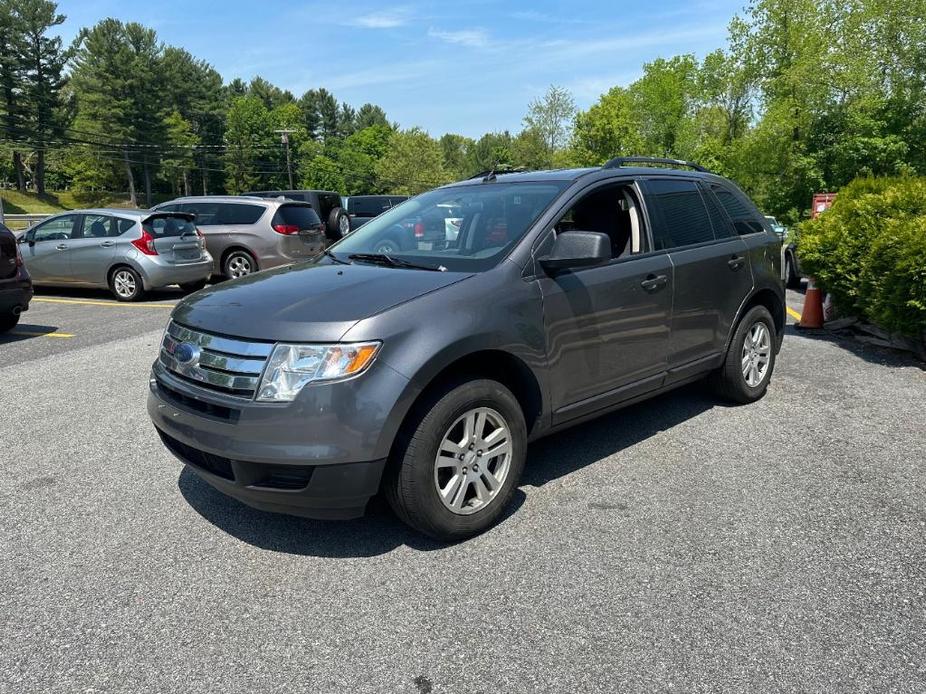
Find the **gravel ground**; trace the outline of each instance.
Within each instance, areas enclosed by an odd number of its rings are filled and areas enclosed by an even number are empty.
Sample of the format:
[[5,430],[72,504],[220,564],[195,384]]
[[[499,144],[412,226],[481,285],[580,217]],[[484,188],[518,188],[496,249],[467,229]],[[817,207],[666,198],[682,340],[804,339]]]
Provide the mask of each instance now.
[[32,323],[70,332],[74,338],[32,337],[0,345],[0,436],[5,454],[0,471],[0,692],[523,692],[550,691],[926,691],[926,372],[906,357],[789,330],[768,397],[749,407],[725,407],[697,385],[617,413],[532,445],[526,474],[510,513],[499,526],[477,539],[443,547],[406,530],[378,501],[362,521],[327,523],[263,514],[229,500],[197,480],[160,446],[144,411],[147,375],[168,311],[39,302],[28,315]]

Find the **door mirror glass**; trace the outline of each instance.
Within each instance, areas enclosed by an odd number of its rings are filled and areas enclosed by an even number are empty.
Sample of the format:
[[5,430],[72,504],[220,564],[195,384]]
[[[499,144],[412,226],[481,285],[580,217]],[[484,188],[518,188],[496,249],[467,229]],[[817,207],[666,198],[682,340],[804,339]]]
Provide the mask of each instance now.
[[546,271],[553,273],[569,269],[596,266],[608,262],[611,258],[611,245],[610,238],[605,234],[597,232],[581,231],[569,231],[558,235],[549,254],[540,258],[539,262]]

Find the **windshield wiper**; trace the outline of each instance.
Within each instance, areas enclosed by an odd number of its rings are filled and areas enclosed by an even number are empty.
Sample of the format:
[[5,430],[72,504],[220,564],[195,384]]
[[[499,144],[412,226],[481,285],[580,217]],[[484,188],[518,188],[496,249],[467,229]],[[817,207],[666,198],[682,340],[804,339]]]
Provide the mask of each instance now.
[[448,270],[443,265],[435,266],[420,264],[386,254],[378,253],[356,253],[348,256],[349,259],[376,264],[380,264],[395,267],[417,269],[443,272]]
[[327,249],[323,251],[323,255],[329,258],[335,262],[339,264],[350,264],[349,262],[342,259],[338,257],[332,252]]

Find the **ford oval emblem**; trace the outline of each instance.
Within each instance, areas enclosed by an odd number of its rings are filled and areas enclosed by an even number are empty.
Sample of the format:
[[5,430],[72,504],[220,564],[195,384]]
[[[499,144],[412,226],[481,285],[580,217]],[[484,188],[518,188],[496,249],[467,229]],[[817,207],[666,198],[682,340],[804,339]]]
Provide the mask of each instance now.
[[198,362],[200,354],[200,348],[196,345],[188,342],[184,342],[177,345],[174,351],[174,357],[180,364],[187,365],[191,365]]

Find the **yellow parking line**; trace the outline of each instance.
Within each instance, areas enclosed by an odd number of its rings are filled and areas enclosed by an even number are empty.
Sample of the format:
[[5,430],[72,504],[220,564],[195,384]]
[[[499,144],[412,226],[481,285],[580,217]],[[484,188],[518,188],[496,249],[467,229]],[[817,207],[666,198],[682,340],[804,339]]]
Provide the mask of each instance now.
[[175,304],[159,304],[131,303],[85,300],[60,299],[39,297],[33,297],[32,302],[82,305],[99,306],[134,308],[166,308],[171,309],[175,307]]
[[800,313],[789,307],[787,307],[787,311],[789,315],[795,319],[796,321],[800,321],[801,317],[802,317]]
[[12,335],[16,335],[38,337],[63,338],[72,338],[76,336],[74,334],[57,332],[45,333],[47,332],[25,331],[16,330],[11,333]]

